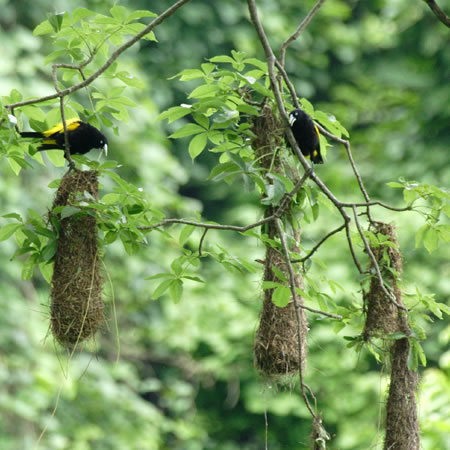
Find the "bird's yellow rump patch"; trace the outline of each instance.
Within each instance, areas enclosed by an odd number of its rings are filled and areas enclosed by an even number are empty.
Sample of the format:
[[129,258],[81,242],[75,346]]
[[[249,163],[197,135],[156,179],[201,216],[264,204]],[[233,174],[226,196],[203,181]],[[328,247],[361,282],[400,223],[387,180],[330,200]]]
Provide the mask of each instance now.
[[318,127],[315,125],[314,126],[315,130],[317,134],[319,137],[320,139],[320,135]]
[[[60,133],[64,133],[64,128],[62,122],[47,130],[42,133],[45,137],[51,136],[54,134]],[[78,118],[74,118],[66,120],[66,126],[68,131],[72,131],[79,127],[81,123],[80,119]]]

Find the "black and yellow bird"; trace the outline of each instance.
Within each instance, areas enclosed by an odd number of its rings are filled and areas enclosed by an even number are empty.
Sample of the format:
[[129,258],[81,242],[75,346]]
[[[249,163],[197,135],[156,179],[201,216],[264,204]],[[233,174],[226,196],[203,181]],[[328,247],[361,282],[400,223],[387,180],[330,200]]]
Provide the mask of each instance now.
[[320,135],[317,127],[309,115],[301,109],[294,109],[289,115],[289,121],[293,134],[302,153],[306,158],[310,157],[312,162],[321,164],[323,161],[320,151]]
[[[95,148],[103,149],[107,155],[107,146],[108,142],[106,137],[96,128],[89,124],[84,122],[77,118],[67,119],[66,124],[70,153],[73,154],[84,154]],[[25,138],[31,138],[40,139],[41,144],[36,150],[41,151],[56,149],[65,150],[64,128],[62,122],[53,127],[43,132],[20,132],[21,136]]]

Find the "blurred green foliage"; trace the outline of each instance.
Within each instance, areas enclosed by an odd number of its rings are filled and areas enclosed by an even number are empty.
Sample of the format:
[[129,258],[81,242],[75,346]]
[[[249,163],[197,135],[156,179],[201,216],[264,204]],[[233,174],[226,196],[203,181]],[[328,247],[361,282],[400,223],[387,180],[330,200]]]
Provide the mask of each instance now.
[[[160,281],[146,278],[173,270],[172,262],[181,256],[182,243],[195,252],[202,232],[174,224],[165,232],[151,231],[144,246],[127,250],[126,243],[112,240],[106,252],[108,324],[96,341],[72,357],[54,345],[48,333],[48,284],[36,270],[29,281],[22,281],[23,255],[9,261],[17,247],[11,238],[1,243],[0,354],[0,440],[4,448],[33,448],[43,428],[48,426],[40,447],[51,449],[205,449],[263,449],[267,412],[269,445],[271,449],[307,448],[311,419],[297,392],[261,380],[252,365],[252,345],[262,298],[261,274],[222,265],[207,257],[196,272],[206,283],[185,279],[183,294],[174,304],[167,290],[156,302],[154,292]],[[420,0],[413,8],[407,0],[366,2],[329,0],[287,54],[287,68],[300,97],[307,97],[316,108],[335,116],[349,131],[355,159],[372,197],[401,207],[403,190],[385,185],[403,179],[442,187],[450,177],[448,161],[450,107],[448,32]],[[256,193],[245,191],[241,182],[207,181],[210,171],[219,161],[219,154],[189,150],[188,139],[167,140],[181,125],[156,120],[162,111],[187,102],[187,96],[199,83],[168,79],[186,69],[196,69],[216,55],[229,55],[233,49],[263,60],[263,53],[242,1],[206,2],[194,0],[154,31],[158,42],[143,41],[120,56],[117,71],[137,79],[122,92],[138,106],[110,115],[111,157],[121,165],[113,169],[148,200],[142,207],[163,211],[169,217],[192,217],[199,213],[206,220],[243,225],[261,218],[262,212]],[[365,348],[359,354],[349,350],[343,336],[358,334],[361,324],[359,283],[343,237],[337,234],[322,247],[307,276],[338,305],[356,313],[337,335],[332,321],[311,314],[307,382],[314,391],[328,431],[334,436],[329,448],[358,449],[382,446],[382,430],[378,429],[387,382],[386,372]],[[44,61],[54,50],[49,37],[32,35],[32,30],[51,13],[75,10],[70,1],[26,0],[15,3],[1,0],[0,35],[3,61],[0,67],[1,96],[8,96],[14,88],[25,97],[45,95],[52,91],[51,66]],[[420,386],[419,405],[424,449],[445,449],[448,432],[450,326],[431,315],[416,317],[429,338],[423,343],[428,363]],[[448,251],[423,233],[425,247],[415,248],[416,232],[428,223],[421,214],[376,210],[376,219],[396,222],[404,258],[404,290],[412,295],[431,296],[445,304],[450,291]],[[35,219],[29,208],[45,216],[54,192],[54,180],[64,173],[46,160],[27,160],[32,167],[14,174],[4,156],[0,165],[0,215],[17,212],[27,221]],[[269,0],[259,0],[261,16],[272,44],[276,49],[315,3],[286,0],[282,6]],[[341,200],[361,200],[343,148],[328,148],[326,164],[316,170]],[[257,240],[228,231],[209,231],[205,245],[207,250],[222,247],[229,255],[251,261],[265,254]],[[307,249],[316,243],[331,224],[339,225],[339,217],[322,206],[320,216],[303,228],[303,244]],[[114,1],[79,1],[76,5],[107,15]],[[106,76],[97,81],[94,88],[113,97],[117,83]],[[82,114],[91,109],[86,93],[81,91],[71,99]],[[146,1],[120,1],[132,11],[149,8]],[[112,175],[102,177],[104,194],[118,187]],[[112,310],[115,301],[120,337],[120,362]],[[344,290],[330,288],[328,280],[336,280]],[[7,143],[12,137],[11,129],[0,136]],[[119,207],[124,198],[108,198]],[[98,109],[108,106],[97,96]],[[1,218],[0,227],[14,220]],[[60,391],[58,409],[51,416]]]

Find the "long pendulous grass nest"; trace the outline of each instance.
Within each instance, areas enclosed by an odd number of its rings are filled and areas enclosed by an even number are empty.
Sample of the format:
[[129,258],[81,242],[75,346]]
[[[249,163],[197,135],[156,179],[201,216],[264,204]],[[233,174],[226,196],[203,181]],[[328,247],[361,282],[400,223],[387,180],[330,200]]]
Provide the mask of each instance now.
[[96,218],[85,209],[67,217],[62,218],[61,214],[52,211],[59,206],[76,206],[81,196],[87,192],[95,198],[98,198],[98,180],[96,171],[85,171],[76,170],[66,173],[57,191],[50,216],[58,229],[58,243],[54,263],[51,294],[51,330],[55,339],[65,347],[72,347],[92,336],[97,332],[104,322],[104,304],[102,300],[102,277],[100,271],[100,258],[98,246]]
[[[285,307],[277,307],[272,300],[274,289],[265,289],[263,296],[263,302],[259,325],[256,333],[254,345],[254,357],[255,365],[262,375],[269,377],[282,377],[305,367],[307,348],[306,339],[308,330],[307,319],[304,310],[300,309],[299,320],[296,313],[296,306],[292,298]],[[257,158],[265,171],[277,173],[283,173],[282,160],[278,149],[282,144],[284,128],[281,122],[273,113],[272,109],[267,104],[262,110],[261,115],[253,120],[252,130],[256,137],[252,143]],[[280,250],[266,245],[264,281],[271,281],[280,282],[275,273],[277,268],[288,279],[288,267]],[[266,227],[269,238],[274,239],[277,234],[275,225],[271,223]],[[297,273],[295,279],[295,287],[303,288],[301,275]],[[266,216],[274,213],[274,207],[270,206],[266,209]],[[300,233],[296,232],[295,240],[298,242],[300,238]],[[303,300],[299,295],[296,300],[301,304]]]
[[[386,296],[380,285],[377,277],[373,276],[371,280],[369,291],[366,295],[366,300],[367,314],[364,332],[365,338],[376,337],[381,337],[387,333],[393,333],[401,330],[401,323],[397,306]],[[376,222],[376,232],[388,238],[388,239],[394,246],[382,245],[370,247],[375,257],[385,280],[392,288],[394,296],[399,304],[403,303],[401,292],[398,287],[398,282],[402,272],[402,258],[398,246],[395,227],[393,225],[380,222]],[[371,270],[373,265],[371,262],[370,268]]]
[[[254,353],[255,365],[261,373],[268,377],[288,375],[298,370],[301,366],[304,370],[307,351],[306,339],[308,330],[306,314],[302,308],[300,312],[300,325],[298,322],[293,299],[283,308],[277,306],[272,302],[273,289],[266,289],[264,293],[264,297],[259,326],[256,335],[254,346]],[[266,261],[264,275],[264,281],[278,281],[271,267],[279,268],[287,277],[287,265],[282,255],[276,249],[266,248]],[[295,281],[297,287],[303,288],[301,277],[297,276]],[[303,299],[298,296],[296,300],[302,303]]]

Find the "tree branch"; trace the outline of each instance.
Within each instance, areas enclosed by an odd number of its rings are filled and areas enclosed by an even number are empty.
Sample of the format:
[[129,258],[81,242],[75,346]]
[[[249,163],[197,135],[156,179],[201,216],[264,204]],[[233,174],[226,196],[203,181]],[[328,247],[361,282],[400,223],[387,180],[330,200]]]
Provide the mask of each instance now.
[[301,33],[308,25],[320,7],[324,4],[326,0],[319,0],[309,13],[301,23],[293,34],[287,38],[285,42],[282,45],[280,49],[280,63],[284,68],[285,62],[285,56],[287,47],[295,40],[296,40]]
[[446,15],[444,11],[440,8],[434,0],[424,0],[438,19],[445,25],[450,28],[450,17]]

